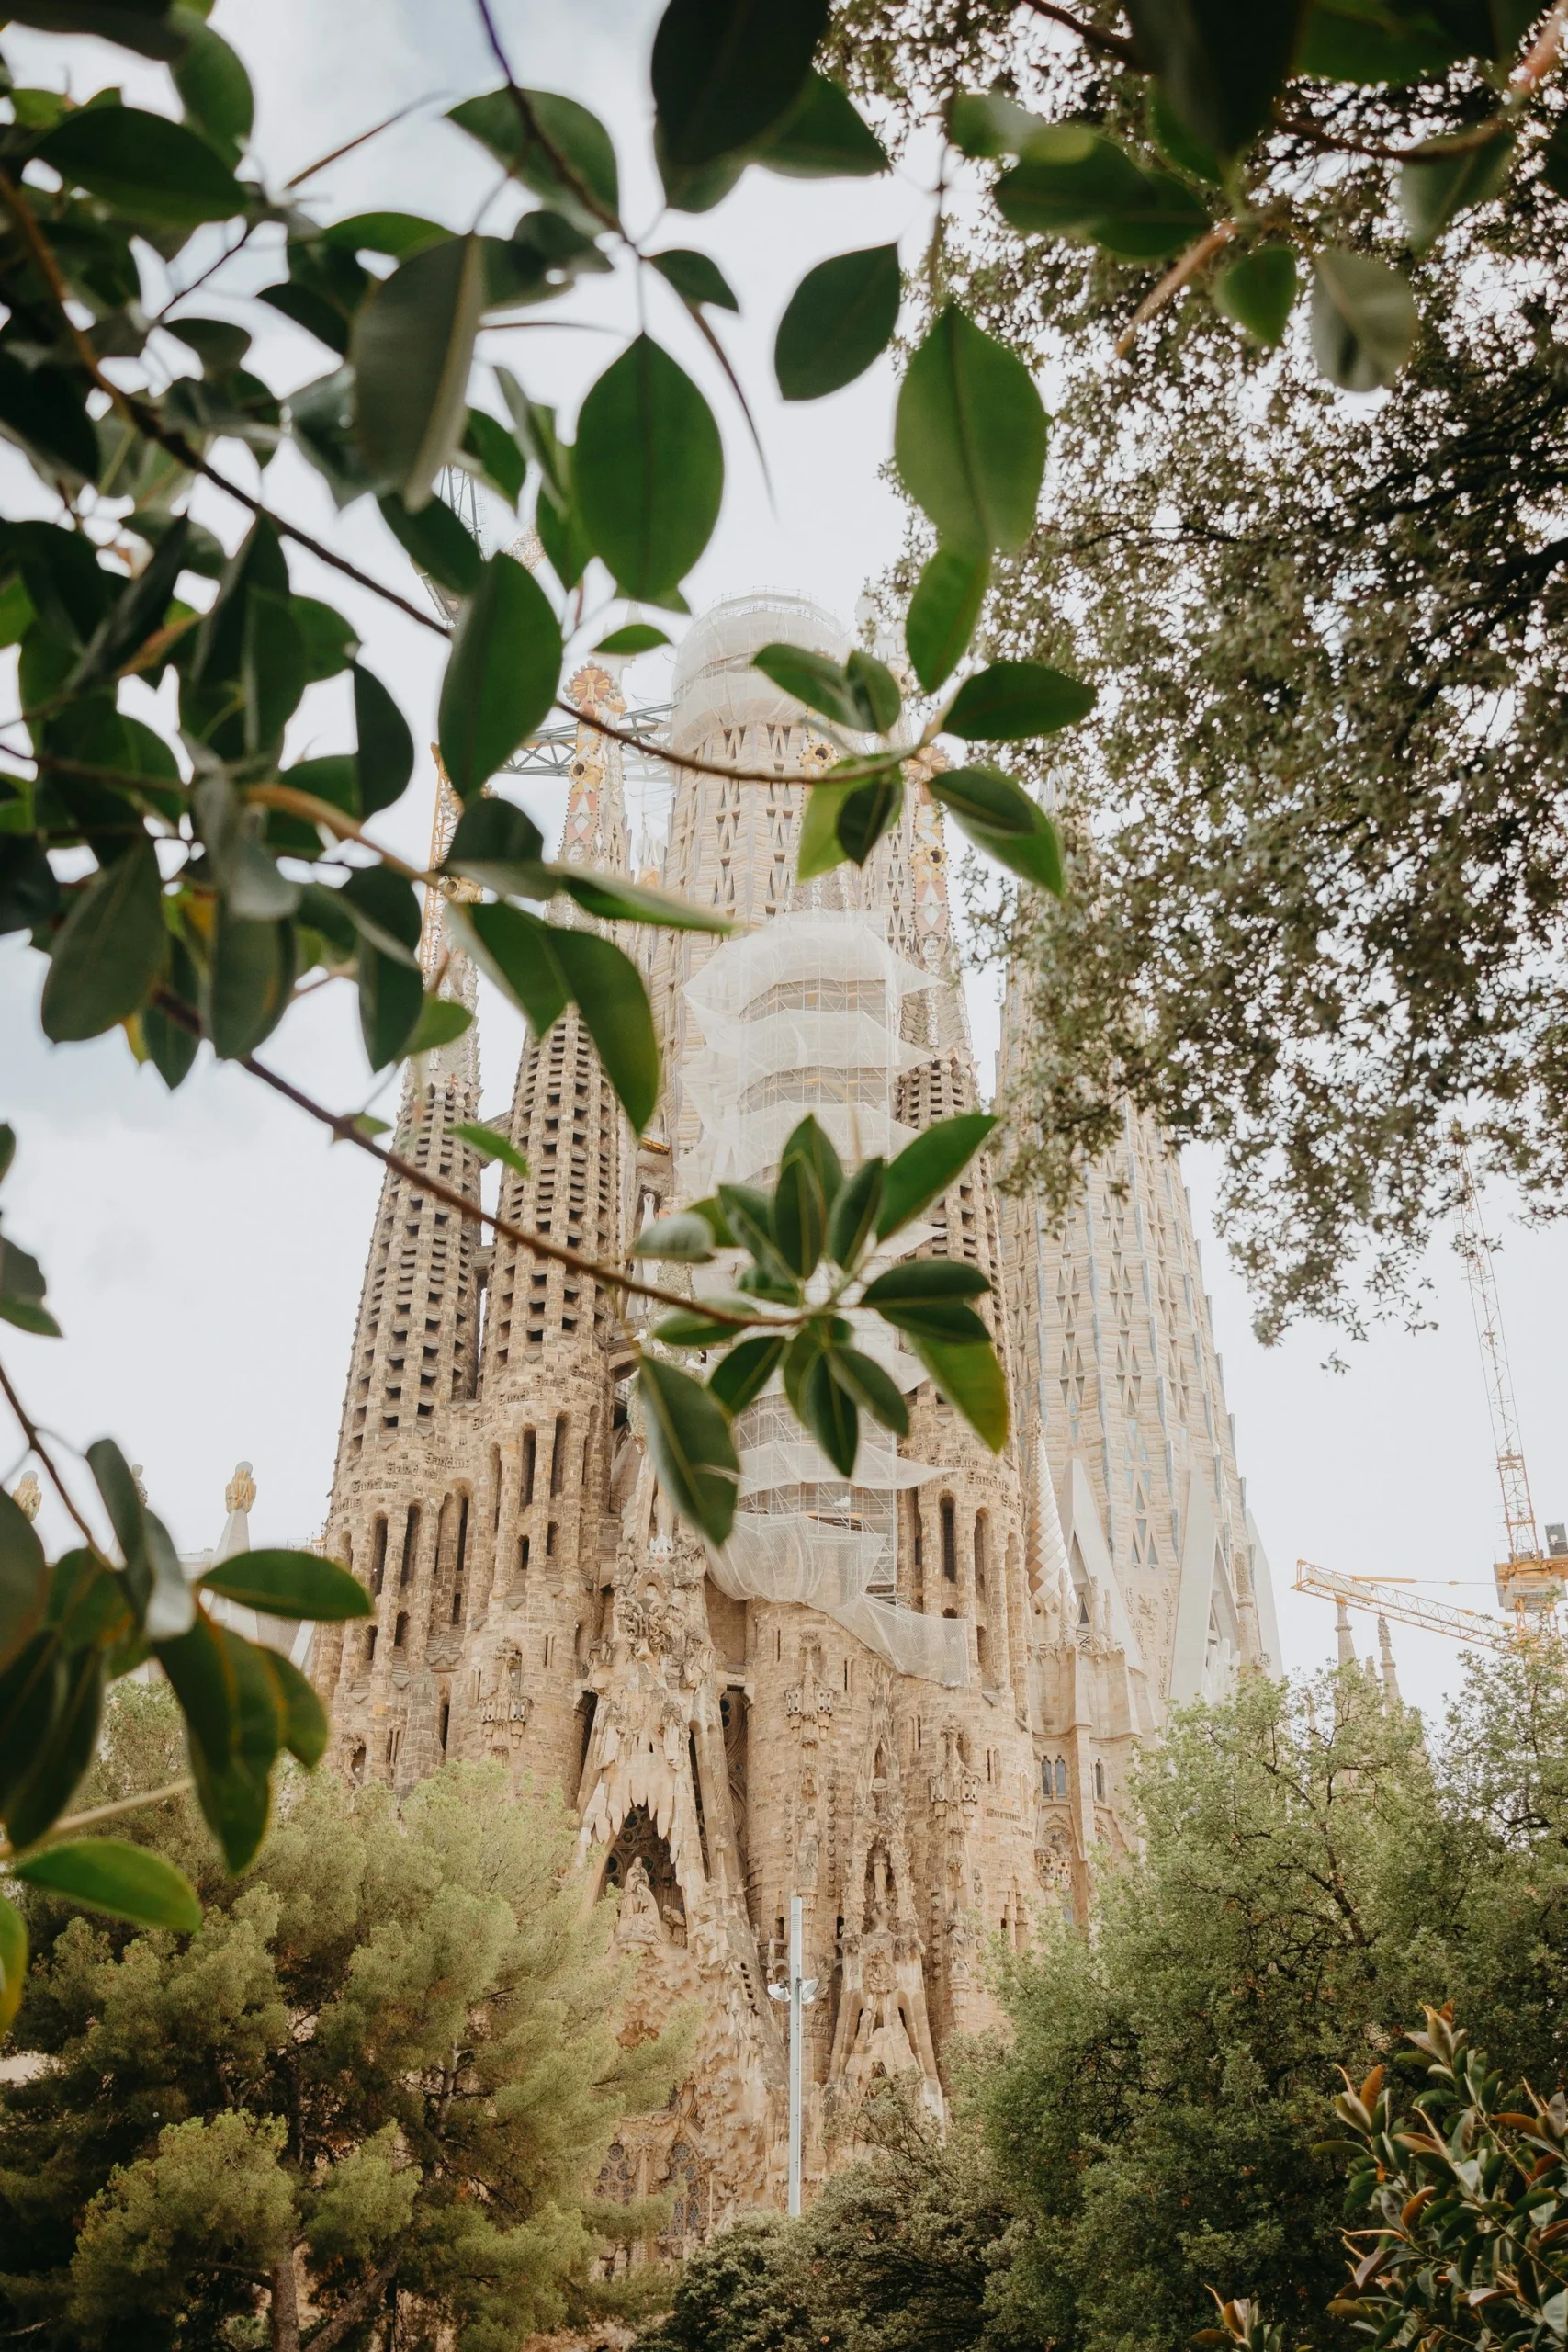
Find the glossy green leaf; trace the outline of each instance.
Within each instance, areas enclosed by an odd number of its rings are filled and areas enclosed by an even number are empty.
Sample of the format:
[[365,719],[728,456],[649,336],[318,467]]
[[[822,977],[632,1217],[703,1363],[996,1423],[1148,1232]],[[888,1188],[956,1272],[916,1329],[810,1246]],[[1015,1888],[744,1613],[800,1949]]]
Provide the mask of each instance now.
[[944,730],[968,740],[1012,741],[1049,734],[1085,717],[1097,700],[1096,688],[1045,665],[1026,662],[1000,662],[964,682],[942,722]]
[[48,1587],[48,1569],[42,1545],[29,1520],[8,1493],[0,1492],[0,1669],[7,1666],[41,1624]]
[[993,1453],[1001,1453],[1008,1442],[1010,1422],[1006,1381],[998,1360],[989,1341],[956,1345],[922,1337],[915,1339],[916,1351],[941,1392],[968,1422]]
[[827,1207],[830,1207],[844,1182],[842,1165],[830,1136],[813,1114],[808,1114],[796,1125],[784,1142],[780,1159],[781,1169],[797,1160],[806,1161],[815,1171]]
[[20,0],[6,11],[11,20],[54,33],[85,34],[118,43],[138,54],[167,62],[179,58],[186,35],[181,24],[171,20],[171,0]]
[[834,1378],[829,1352],[822,1350],[815,1354],[802,1380],[800,1391],[803,1418],[812,1436],[839,1473],[847,1479],[852,1476],[859,1447],[859,1407],[851,1386]]
[[781,320],[774,344],[774,371],[781,393],[788,401],[814,400],[833,392],[861,376],[888,345],[897,324],[903,287],[896,243],[840,254],[817,266],[800,281]]
[[832,1349],[825,1358],[834,1379],[881,1424],[901,1438],[908,1434],[909,1418],[906,1400],[897,1385],[874,1358],[854,1348],[842,1346]]
[[61,1815],[86,1771],[96,1749],[102,1710],[104,1680],[103,1657],[96,1647],[83,1647],[65,1658],[62,1698],[35,1751],[25,1778],[6,1797],[5,1807],[6,1830],[13,1848],[19,1849],[39,1840]]
[[690,249],[677,248],[647,256],[649,263],[690,306],[708,305],[738,312],[740,305],[716,263],[707,254]]
[[186,49],[173,65],[172,76],[182,102],[186,120],[232,166],[251,134],[254,122],[254,96],[248,73],[234,49],[209,25],[187,22]]
[[196,1613],[187,1583],[165,1527],[143,1502],[135,1476],[115,1441],[105,1438],[89,1444],[85,1456],[125,1560],[125,1581],[134,1597],[138,1616],[149,1639],[169,1638],[186,1632]]
[[174,1690],[186,1723],[187,1754],[200,1754],[212,1770],[221,1770],[233,1751],[236,1694],[217,1629],[206,1613],[199,1613],[190,1629],[178,1638],[155,1645],[155,1656]]
[[1081,123],[1039,124],[1020,149],[1021,162],[997,182],[992,193],[1006,221],[1021,233],[1091,240],[1099,227],[1110,219],[1139,205],[1144,196],[1144,174],[1124,148]]
[[371,944],[361,946],[358,958],[357,990],[362,1041],[370,1068],[377,1071],[405,1057],[423,1015],[425,1001],[419,972]]
[[1156,82],[1152,85],[1148,111],[1150,133],[1165,159],[1177,168],[1213,187],[1224,185],[1224,167],[1213,148],[1204,140],[1195,137],[1176,113],[1163,87]]
[[918,681],[928,694],[935,693],[947,679],[969,646],[990,581],[990,555],[968,556],[940,546],[925,565],[912,595],[905,621],[906,646]]
[[485,295],[482,243],[469,235],[418,251],[375,287],[355,316],[350,349],[355,369],[356,443],[367,465],[379,481],[399,492],[412,514],[428,502],[436,475],[455,451],[465,426],[474,340]]
[[62,1645],[52,1626],[33,1633],[0,1674],[0,1819],[4,1819],[14,1793],[24,1784],[64,1700],[65,1672]]
[[350,921],[359,936],[410,970],[417,969],[417,951],[422,931],[422,904],[412,882],[382,864],[355,869],[336,894],[336,910]]
[[838,839],[847,857],[863,867],[879,841],[896,825],[903,809],[904,782],[897,765],[892,765],[863,783],[852,786],[845,793],[837,809],[836,825]]
[[443,869],[446,874],[466,876],[502,895],[525,883],[522,895],[541,896],[538,881],[544,871],[542,833],[523,808],[496,795],[483,795],[468,802],[461,811]]
[[460,1123],[453,1125],[448,1131],[475,1151],[482,1162],[498,1161],[518,1176],[525,1179],[529,1172],[528,1161],[509,1136],[496,1128],[479,1123]]
[[939,1121],[923,1130],[886,1169],[875,1227],[878,1239],[886,1239],[916,1219],[929,1204],[950,1187],[998,1122],[993,1114],[971,1113]]
[[239,1554],[209,1569],[200,1580],[202,1590],[216,1592],[260,1612],[293,1619],[334,1622],[371,1615],[371,1600],[358,1581],[340,1565],[310,1552],[264,1549]]
[[553,944],[558,934],[540,919],[504,903],[453,907],[449,920],[478,965],[523,1011],[536,1037],[543,1037],[564,1009],[570,994]]
[[175,1866],[150,1849],[109,1837],[96,1837],[46,1847],[13,1864],[14,1875],[88,1908],[145,1927],[194,1934],[201,1925],[201,1907],[193,1887]]
[[1272,102],[1289,75],[1306,0],[1280,0],[1280,6],[1258,6],[1254,0],[1125,0],[1140,57],[1151,66],[1174,113],[1190,133],[1223,154],[1233,154],[1247,143],[1269,121]]
[[783,119],[801,95],[829,16],[828,0],[669,0],[654,40],[651,77],[662,152],[672,164],[689,168],[711,163],[749,145]]
[[474,1013],[454,999],[426,993],[423,998],[417,1022],[403,1048],[404,1055],[410,1057],[435,1051],[452,1043],[472,1025]]
[[813,649],[784,643],[770,643],[761,648],[751,658],[751,665],[807,707],[852,730],[865,727],[865,714],[842,665]]
[[448,110],[448,119],[485,145],[525,185],[545,198],[590,234],[616,222],[619,207],[618,172],[614,144],[602,121],[578,100],[555,93],[527,87],[514,93],[503,88],[466,100]]
[[702,907],[688,899],[572,865],[551,865],[540,869],[550,884],[600,920],[655,925],[663,929],[729,936],[737,926],[715,909]]
[[731,1532],[738,1494],[739,1467],[726,1411],[700,1383],[678,1369],[651,1357],[644,1357],[637,1373],[637,1386],[646,1436],[660,1484],[675,1509],[716,1545],[723,1546]]
[[974,844],[1029,882],[1060,896],[1066,887],[1060,837],[1051,816],[1012,780],[990,767],[970,767],[938,772],[927,780],[931,796],[953,815],[964,832]]
[[714,1236],[705,1219],[693,1212],[683,1212],[651,1221],[640,1230],[632,1246],[632,1255],[675,1262],[700,1264],[711,1262],[715,1254]]
[[125,587],[97,627],[71,673],[67,685],[73,693],[81,693],[112,678],[141,648],[150,634],[163,623],[182,569],[192,529],[188,521],[177,516],[141,571]]
[[947,306],[911,358],[898,398],[895,435],[895,458],[906,490],[933,522],[943,543],[972,558],[1021,548],[1033,526],[1045,455],[1045,415],[1031,375],[1018,359],[973,323],[955,305]]
[[1444,70],[1466,46],[1452,15],[1445,21],[1434,13],[1371,9],[1364,0],[1317,0],[1309,9],[1296,61],[1297,72],[1316,77],[1371,85],[1406,84]]
[[1157,169],[1143,172],[1137,198],[1096,220],[1091,232],[1094,243],[1116,258],[1135,265],[1149,264],[1177,254],[1205,235],[1213,224],[1205,204],[1184,180],[1170,173]]
[[282,1745],[308,1770],[314,1770],[325,1753],[331,1733],[326,1709],[310,1680],[282,1653],[267,1648],[256,1652],[275,1689],[282,1717]]
[[1024,153],[1034,140],[1056,128],[1001,92],[957,92],[948,108],[948,136],[960,152],[978,161]]
[[308,679],[304,639],[287,600],[257,589],[247,601],[241,670],[247,754],[280,753],[284,729],[302,696]]
[[139,1008],[152,992],[165,965],[167,949],[158,865],[151,840],[143,836],[109,865],[99,870],[73,898],[66,920],[52,942],[39,1018],[45,1035],[56,1043],[97,1036]]
[[38,1336],[61,1337],[60,1327],[43,1303],[47,1286],[41,1268],[31,1254],[0,1236],[0,1319]]
[[536,503],[534,521],[544,552],[562,589],[570,592],[580,583],[594,551],[574,500],[563,508],[542,488]]
[[691,1308],[681,1309],[662,1317],[653,1328],[653,1336],[662,1343],[671,1346],[703,1349],[728,1342],[734,1333],[734,1325],[702,1311],[700,1301]]
[[243,1058],[264,1042],[287,1010],[294,978],[294,933],[288,921],[261,922],[234,917],[220,909],[213,932],[207,984],[207,1030],[219,1058]]
[[886,1305],[925,1304],[934,1300],[968,1300],[987,1294],[991,1286],[984,1273],[969,1261],[938,1258],[912,1258],[889,1268],[868,1285],[862,1295],[861,1304],[880,1308]]
[[387,493],[378,502],[384,520],[415,564],[443,587],[458,596],[469,596],[479,583],[484,565],[483,551],[451,507],[439,498],[428,500],[416,513],[411,513],[395,493]]
[[353,662],[360,645],[352,622],[321,600],[296,595],[291,598],[291,607],[304,644],[308,680],[315,683],[340,673]]
[[682,581],[706,547],[722,502],[725,461],[718,429],[703,393],[674,360],[646,334],[640,334],[592,387],[580,413],[572,471],[578,507],[590,539],[624,595],[657,600]]
[[1319,371],[1340,388],[1358,392],[1376,390],[1389,382],[1403,368],[1414,340],[1417,322],[1415,300],[1408,281],[1390,266],[1363,254],[1327,249],[1315,256],[1312,322],[1313,347]]
[[846,1271],[853,1271],[877,1226],[886,1179],[886,1162],[879,1157],[864,1161],[847,1177],[830,1209],[827,1239],[828,1253],[834,1262]]
[[869,724],[868,731],[887,734],[896,727],[902,709],[902,695],[892,672],[875,656],[863,648],[853,648],[847,657],[844,667],[847,684]]
[[496,490],[507,504],[515,509],[526,480],[526,458],[511,432],[488,412],[470,406],[461,445],[462,452],[477,460],[483,478]]
[[846,90],[824,75],[812,71],[789,111],[750,150],[753,159],[767,169],[785,175],[807,178],[874,175],[891,169],[886,150],[854,106]]
[[34,153],[55,168],[67,183],[84,188],[131,220],[163,229],[189,230],[204,222],[228,220],[245,211],[246,194],[214,148],[192,130],[164,116],[118,105],[84,106],[66,115],[39,143]]
[[211,1627],[230,1696],[231,1746],[226,1760],[217,1764],[200,1747],[192,1753],[193,1774],[204,1815],[219,1839],[231,1872],[244,1870],[265,1839],[271,1806],[271,1770],[288,1728],[288,1708],[279,1683],[270,1670],[267,1655],[222,1626]]
[[751,1184],[720,1183],[716,1196],[734,1246],[743,1247],[759,1264],[793,1282],[788,1270],[778,1252],[773,1238],[770,1195]]
[[593,650],[595,653],[621,656],[633,656],[671,643],[667,633],[653,624],[643,622],[634,622],[623,626],[600,641]]
[[601,1064],[634,1129],[640,1135],[657,1106],[660,1084],[659,1046],[647,991],[635,964],[613,943],[586,929],[558,927],[551,934],[556,958],[597,1050]]
[[1215,307],[1260,344],[1272,348],[1280,342],[1298,291],[1299,279],[1295,255],[1287,244],[1268,244],[1234,258],[1217,273],[1211,294]]
[[1516,153],[1514,138],[1505,133],[1483,144],[1444,153],[1440,143],[1403,164],[1398,183],[1398,198],[1413,251],[1425,254],[1461,210],[1483,203],[1497,195],[1506,179]]
[[62,369],[47,366],[28,368],[7,350],[0,349],[0,431],[24,451],[46,475],[60,477],[73,492],[95,479],[100,466],[97,436],[85,402],[83,385]]
[[820,1261],[826,1235],[828,1207],[818,1170],[803,1155],[784,1161],[775,1185],[772,1218],[774,1240],[787,1266],[800,1280],[808,1277]]
[[796,849],[796,880],[803,885],[845,862],[850,854],[839,835],[839,820],[846,801],[858,787],[852,783],[837,784],[824,778],[813,783],[807,797]]
[[360,815],[369,816],[397,801],[406,787],[412,773],[413,741],[400,709],[380,680],[356,662],[352,666],[354,703],[357,747],[355,757]]
[[761,1395],[783,1360],[787,1341],[783,1338],[764,1334],[738,1342],[710,1373],[707,1387],[732,1420]]
[[18,2011],[25,1988],[28,1960],[28,1934],[20,1914],[5,1895],[0,1893],[0,2037],[7,2033]]
[[541,587],[523,565],[502,552],[489,559],[457,629],[443,683],[439,708],[439,740],[442,760],[454,788],[465,802],[479,794],[489,778],[511,758],[549,710],[558,684],[562,649],[559,626]]

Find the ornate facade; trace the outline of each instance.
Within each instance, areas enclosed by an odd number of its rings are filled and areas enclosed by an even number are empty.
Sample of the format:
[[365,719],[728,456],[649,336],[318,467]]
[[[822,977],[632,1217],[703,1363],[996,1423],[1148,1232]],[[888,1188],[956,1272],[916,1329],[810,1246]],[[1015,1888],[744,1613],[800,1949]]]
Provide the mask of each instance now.
[[[735,1542],[716,1559],[670,1516],[639,1443],[628,1399],[640,1325],[587,1271],[545,1262],[502,1240],[484,1250],[460,1216],[404,1179],[384,1186],[359,1307],[326,1540],[377,1596],[374,1622],[320,1638],[315,1671],[333,1705],[343,1770],[408,1788],[447,1758],[500,1758],[518,1781],[558,1784],[581,1814],[583,1865],[621,1888],[620,1939],[637,1963],[633,2025],[697,1999],[704,2018],[694,2073],[666,2113],[628,2120],[610,2156],[604,2194],[673,2193],[667,2251],[683,2252],[737,2210],[784,2201],[785,2055],[766,1984],[782,1968],[790,1895],[805,1898],[807,1968],[823,1988],[807,2018],[807,2180],[818,2177],[877,2075],[908,2075],[939,2114],[949,2041],[995,2023],[987,1951],[1023,1944],[1045,1905],[1084,1915],[1095,1854],[1122,1843],[1126,1764],[1171,1703],[1273,1652],[1266,1569],[1248,1530],[1179,1177],[1152,1135],[1134,1127],[1064,1243],[995,1193],[983,1159],[912,1229],[905,1246],[968,1258],[992,1276],[994,1324],[1018,1408],[1011,1448],[993,1458],[884,1336],[885,1361],[910,1398],[908,1440],[866,1443],[849,1487],[766,1396],[737,1428],[744,1472]],[[677,769],[662,882],[735,918],[738,936],[640,932],[622,943],[643,956],[667,1059],[662,1113],[648,1136],[631,1137],[574,1012],[521,1057],[509,1125],[529,1173],[502,1172],[502,1212],[588,1261],[621,1264],[637,1228],[722,1173],[763,1177],[788,1126],[811,1107],[852,1157],[976,1102],[974,1064],[951,948],[942,819],[922,790],[866,866],[794,885],[801,775],[829,755],[749,660],[771,638],[846,650],[846,633],[813,606],[761,597],[724,606],[693,626],[678,660],[671,747],[773,777],[761,785]],[[474,1030],[410,1072],[397,1137],[403,1156],[478,1197],[481,1170],[451,1128],[478,1115]],[[562,855],[628,870],[617,747],[584,723],[572,758]],[[427,970],[473,1001],[437,903],[426,925]],[[573,683],[579,707],[606,718],[623,707],[609,670],[589,667]]]

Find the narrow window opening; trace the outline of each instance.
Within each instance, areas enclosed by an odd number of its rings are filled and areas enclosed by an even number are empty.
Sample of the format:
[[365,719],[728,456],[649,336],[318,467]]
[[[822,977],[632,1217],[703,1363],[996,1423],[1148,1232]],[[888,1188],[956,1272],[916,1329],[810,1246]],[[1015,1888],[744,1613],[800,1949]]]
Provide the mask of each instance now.
[[569,1422],[567,1415],[559,1415],[556,1419],[552,1448],[549,1489],[552,1498],[559,1495],[564,1491],[565,1470]]
[[409,1621],[407,1611],[400,1612],[397,1618],[394,1634],[394,1649],[399,1650],[405,1649]]
[[399,1582],[400,1589],[408,1587],[412,1579],[415,1555],[420,1530],[420,1506],[412,1503],[409,1508],[405,1525]]
[[940,1516],[942,1573],[944,1580],[957,1583],[955,1503],[951,1496],[942,1496],[940,1505]]
[[378,1596],[384,1588],[388,1539],[388,1523],[385,1517],[378,1517],[375,1521],[372,1554],[371,1591]]
[[443,1755],[446,1753],[450,1714],[450,1701],[445,1701],[441,1706],[439,1731],[439,1744]]
[[520,1487],[520,1507],[526,1508],[531,1504],[534,1498],[536,1454],[536,1432],[531,1428],[524,1432],[522,1446],[522,1463]]

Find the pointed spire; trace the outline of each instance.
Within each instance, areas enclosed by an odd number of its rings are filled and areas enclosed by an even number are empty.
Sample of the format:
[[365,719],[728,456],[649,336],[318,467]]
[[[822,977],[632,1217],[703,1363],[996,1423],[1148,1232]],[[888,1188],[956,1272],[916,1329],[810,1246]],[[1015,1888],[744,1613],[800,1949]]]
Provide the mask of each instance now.
[[1338,1667],[1343,1668],[1356,1665],[1356,1655],[1347,1604],[1342,1599],[1337,1601],[1337,1612],[1336,1626]]
[[[472,1014],[477,1012],[477,975],[472,963],[457,942],[449,917],[450,905],[479,899],[479,887],[462,878],[425,885],[419,958],[424,989],[462,1005]],[[438,875],[448,854],[462,808],[449,780],[437,746],[431,745],[436,780],[428,872]],[[450,1044],[419,1058],[426,1084],[431,1074],[450,1075],[477,1094],[479,1083],[479,1046],[477,1023],[473,1023]],[[422,1080],[422,1072],[412,1060],[405,1068],[404,1098],[406,1107]]]
[[1390,1633],[1386,1620],[1381,1614],[1378,1619],[1378,1633],[1382,1681],[1385,1703],[1391,1711],[1401,1704],[1401,1697]]
[[255,1500],[257,1489],[249,1461],[240,1461],[225,1490],[226,1522],[212,1557],[214,1566],[251,1550],[248,1514]]
[[595,718],[613,724],[625,718],[626,703],[619,684],[605,666],[590,661],[576,672],[567,686],[566,698],[581,714],[569,768],[570,786],[560,845],[561,859],[622,873],[629,871],[629,849],[622,788],[621,745],[592,724]]

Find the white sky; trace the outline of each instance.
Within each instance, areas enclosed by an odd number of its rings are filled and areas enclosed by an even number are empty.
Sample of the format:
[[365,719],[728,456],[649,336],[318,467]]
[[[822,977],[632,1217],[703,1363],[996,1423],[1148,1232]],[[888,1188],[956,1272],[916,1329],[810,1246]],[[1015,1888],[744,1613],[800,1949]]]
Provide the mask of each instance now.
[[[120,1036],[54,1050],[40,1042],[34,1011],[42,966],[22,942],[0,941],[0,1112],[17,1125],[22,1148],[4,1196],[8,1233],[42,1257],[65,1344],[4,1332],[4,1358],[37,1412],[73,1445],[108,1430],[144,1465],[152,1498],[186,1548],[213,1541],[232,1464],[248,1457],[257,1477],[256,1541],[309,1536],[323,1517],[357,1294],[378,1185],[378,1170],[207,1057],[175,1098],[130,1061]],[[1288,1589],[1298,1555],[1355,1573],[1483,1579],[1498,1542],[1499,1509],[1477,1351],[1461,1269],[1446,1248],[1434,1255],[1436,1330],[1379,1335],[1337,1375],[1322,1369],[1333,1335],[1303,1331],[1266,1352],[1250,1337],[1247,1301],[1207,1222],[1212,1173],[1199,1158],[1188,1164],[1242,1467],[1274,1571],[1288,1665],[1315,1668],[1332,1655],[1332,1610]],[[689,588],[694,606],[761,585],[808,594],[849,615],[863,586],[897,550],[902,509],[878,472],[890,442],[892,377],[886,364],[829,401],[791,409],[770,393],[772,327],[803,271],[832,251],[903,237],[906,263],[918,255],[926,201],[915,179],[812,185],[753,174],[717,215],[671,219],[661,241],[710,250],[744,290],[747,319],[722,323],[761,427],[779,496],[771,503],[742,426],[671,300],[655,288],[649,324],[709,386],[730,454],[726,512]],[[220,1],[213,20],[243,51],[258,90],[257,149],[273,185],[412,99],[417,115],[312,184],[310,195],[327,211],[395,205],[468,227],[491,186],[479,152],[438,119],[444,106],[492,82],[468,0]],[[655,7],[645,0],[502,0],[499,14],[519,78],[592,104],[617,135],[628,220],[640,228],[656,209],[641,107]],[[1519,1228],[1499,1197],[1489,1204],[1495,1229],[1506,1227],[1499,1283],[1540,1517],[1568,1517],[1567,1371],[1560,1338],[1568,1235]],[[433,733],[436,640],[305,565],[296,577],[355,617],[372,666],[394,684],[423,741]],[[269,1056],[335,1106],[368,1096],[346,989],[294,1014]],[[528,330],[494,341],[536,396],[572,404],[615,348],[602,337]],[[1459,1678],[1454,1645],[1397,1627],[1394,1642],[1407,1694],[1434,1706]],[[487,997],[482,1021],[487,1112],[508,1102],[521,1030],[508,1008]],[[334,527],[325,490],[286,452],[266,476],[271,501],[318,532]],[[163,77],[116,51],[71,44],[78,96],[107,80],[152,94]],[[407,590],[412,580],[378,520],[358,514],[340,527],[339,545]],[[326,369],[320,348],[280,323],[261,356],[280,389]],[[315,692],[291,753],[342,745],[344,712],[335,690]],[[429,820],[431,774],[423,762],[414,793],[385,831],[397,846],[423,852]],[[39,81],[59,82],[63,45],[11,31],[6,45]],[[995,1050],[995,999],[976,984],[970,1009],[984,1069]],[[626,288],[593,281],[578,316],[625,317]],[[631,695],[662,696],[668,657],[650,657],[629,673]],[[1475,1608],[1492,1604],[1479,1581],[1441,1596]],[[239,517],[217,503],[206,511],[231,542]],[[2,1437],[0,1468],[8,1484],[15,1453]]]

